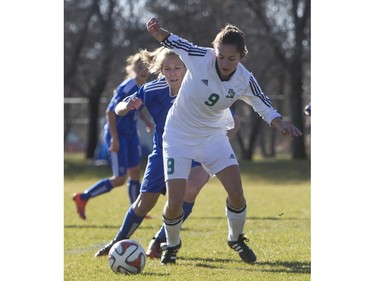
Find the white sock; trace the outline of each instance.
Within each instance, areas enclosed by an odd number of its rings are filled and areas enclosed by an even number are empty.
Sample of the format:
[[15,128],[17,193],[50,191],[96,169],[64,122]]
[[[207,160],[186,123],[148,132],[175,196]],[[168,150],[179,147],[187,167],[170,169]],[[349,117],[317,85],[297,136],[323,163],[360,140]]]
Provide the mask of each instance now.
[[162,217],[166,234],[166,238],[167,244],[168,247],[172,247],[176,246],[180,243],[180,239],[179,234],[182,226],[184,213],[182,216],[176,219],[171,220],[167,219],[164,215]]
[[246,219],[246,213],[247,209],[246,204],[241,208],[237,209],[230,207],[227,202],[225,212],[226,210],[226,214],[228,223],[228,230],[229,232],[228,237],[228,241],[237,241],[239,237],[239,235],[243,233],[245,221]]

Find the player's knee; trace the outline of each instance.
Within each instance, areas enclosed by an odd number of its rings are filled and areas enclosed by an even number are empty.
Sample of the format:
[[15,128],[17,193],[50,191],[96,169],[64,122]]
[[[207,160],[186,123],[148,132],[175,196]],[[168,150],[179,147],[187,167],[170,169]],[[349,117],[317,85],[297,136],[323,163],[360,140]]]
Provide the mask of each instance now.
[[139,180],[140,178],[140,170],[139,166],[136,167],[128,169],[129,178],[133,180]]
[[111,180],[111,184],[112,182],[113,187],[117,187],[122,185],[124,184],[126,180],[126,176],[119,176],[117,177],[113,177]]
[[168,215],[168,217],[174,217],[174,218],[179,216],[182,212],[182,206],[183,202],[178,202],[168,201],[167,208],[166,208]]
[[136,200],[133,204],[133,209],[137,216],[144,216],[153,209],[153,208],[157,202],[158,198],[158,195],[154,194],[151,197],[151,194],[141,193],[140,194]]
[[231,202],[233,206],[234,207],[245,205],[246,201],[244,197],[243,190],[241,189],[237,190],[232,191],[234,192],[228,193],[228,197],[230,203]]
[[133,209],[136,215],[142,217],[146,215],[152,208],[154,206],[149,206],[151,205],[146,203],[148,202],[142,201],[137,201],[136,204],[133,205]]
[[189,202],[194,201],[198,194],[200,190],[201,189],[196,188],[196,187],[191,185],[191,186],[188,185],[185,195],[184,200]]

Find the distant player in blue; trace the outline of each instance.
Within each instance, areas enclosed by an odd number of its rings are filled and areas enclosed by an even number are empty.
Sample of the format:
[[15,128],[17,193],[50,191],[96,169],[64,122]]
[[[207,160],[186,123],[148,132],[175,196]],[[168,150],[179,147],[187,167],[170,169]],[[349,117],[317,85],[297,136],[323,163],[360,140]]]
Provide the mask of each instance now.
[[[114,112],[116,105],[126,97],[138,91],[140,87],[144,84],[149,74],[147,67],[142,62],[140,58],[140,53],[136,53],[135,55],[128,57],[125,69],[127,75],[122,83],[116,89],[106,111],[106,123],[104,126],[104,136],[110,160],[113,175],[109,178],[105,178],[97,182],[82,193],[73,193],[73,199],[75,202],[78,215],[83,219],[86,219],[85,211],[85,207],[89,199],[108,192],[115,187],[122,186],[125,182],[128,174],[128,191],[130,202],[133,203],[139,195],[140,189],[140,143],[137,130],[137,119],[138,115],[136,111],[132,111],[126,116],[120,117]],[[145,121],[147,130],[151,130],[153,125],[144,115],[139,116]]]
[[[155,130],[153,142],[153,150],[149,156],[148,161],[141,187],[141,193],[135,202],[131,205],[126,214],[122,224],[115,238],[96,253],[95,257],[106,256],[113,244],[120,240],[130,238],[142,222],[145,216],[156,204],[160,194],[165,194],[166,188],[163,171],[162,138],[166,117],[177,95],[186,71],[186,67],[175,53],[165,48],[161,47],[151,53],[147,51],[141,51],[143,61],[147,62],[150,66],[150,72],[162,74],[161,78],[145,84],[137,93],[127,98],[116,106],[116,113],[122,116],[126,115],[135,110],[138,110],[144,106],[147,108],[155,123]],[[208,180],[209,176],[199,163],[194,163],[188,182],[188,189],[200,190]],[[193,203],[184,204],[186,218],[191,212]]]

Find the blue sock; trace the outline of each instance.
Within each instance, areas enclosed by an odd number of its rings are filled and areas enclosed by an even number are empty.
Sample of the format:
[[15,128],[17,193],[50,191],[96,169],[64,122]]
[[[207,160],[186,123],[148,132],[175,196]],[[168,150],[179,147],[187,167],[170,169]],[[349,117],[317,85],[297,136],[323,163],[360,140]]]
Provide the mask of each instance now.
[[[184,214],[183,221],[185,221],[188,217],[192,211],[194,204],[195,203],[189,203],[184,201],[183,204],[183,208]],[[160,241],[165,242],[166,240],[166,235],[165,230],[163,225],[155,236],[155,238],[159,239]]]
[[145,217],[140,217],[136,215],[133,209],[133,205],[131,205],[126,214],[123,222],[115,238],[116,242],[117,241],[125,239],[129,239],[142,222],[144,218]]
[[128,193],[131,205],[133,203],[134,203],[140,193],[140,189],[141,185],[140,186],[140,181],[130,180],[129,178],[128,183]]
[[81,194],[81,199],[83,200],[87,200],[91,198],[102,194],[110,191],[113,187],[111,184],[109,179],[107,178],[108,179],[103,179],[97,182]]

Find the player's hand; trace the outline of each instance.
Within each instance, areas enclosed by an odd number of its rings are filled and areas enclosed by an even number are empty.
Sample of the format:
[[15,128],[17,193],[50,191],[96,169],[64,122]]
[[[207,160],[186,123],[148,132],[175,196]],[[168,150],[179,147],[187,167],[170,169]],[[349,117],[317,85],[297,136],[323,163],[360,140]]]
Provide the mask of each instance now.
[[113,152],[118,152],[120,147],[119,141],[118,138],[111,138],[110,143],[110,145],[109,150]]
[[147,29],[149,33],[153,35],[157,34],[160,30],[160,24],[159,24],[157,19],[155,18],[151,18],[147,23]]
[[138,98],[134,97],[132,98],[130,98],[127,102],[126,109],[127,111],[134,110],[138,110],[142,105],[142,100]]
[[282,122],[284,123],[282,127],[281,125],[279,129],[282,135],[290,136],[292,138],[302,136],[302,132],[296,127],[292,124],[286,122]]
[[146,121],[146,131],[147,133],[151,133],[154,129],[154,123],[149,121]]

